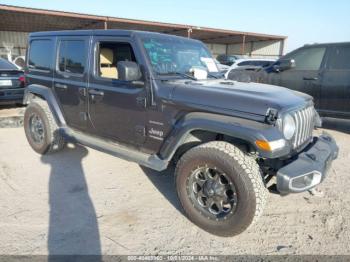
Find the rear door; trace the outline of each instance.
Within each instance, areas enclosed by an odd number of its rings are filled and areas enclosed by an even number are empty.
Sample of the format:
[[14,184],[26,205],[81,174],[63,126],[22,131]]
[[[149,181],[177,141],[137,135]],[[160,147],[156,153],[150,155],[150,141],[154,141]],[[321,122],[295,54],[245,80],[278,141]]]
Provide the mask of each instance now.
[[320,73],[326,51],[326,47],[322,46],[316,46],[312,47],[308,47],[299,49],[286,56],[285,59],[294,59],[295,63],[295,67],[278,73],[277,79],[280,80],[273,83],[285,87],[305,93],[313,96],[316,108],[320,108],[320,95],[321,79]]
[[89,36],[83,36],[81,37],[58,37],[56,66],[54,78],[54,90],[63,111],[64,116],[68,125],[78,130],[83,130],[86,128],[87,116],[87,98],[88,64]]
[[333,45],[329,47],[329,53],[325,68],[325,69],[322,73],[322,78],[321,97],[320,110],[323,115],[343,117],[350,118],[350,43],[345,44]]

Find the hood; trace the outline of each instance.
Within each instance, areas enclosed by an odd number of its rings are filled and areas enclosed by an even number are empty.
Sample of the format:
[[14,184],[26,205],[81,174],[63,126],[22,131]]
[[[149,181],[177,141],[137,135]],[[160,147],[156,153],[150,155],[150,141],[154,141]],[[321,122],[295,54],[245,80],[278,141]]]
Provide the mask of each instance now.
[[312,100],[311,96],[282,87],[258,83],[246,83],[227,80],[218,80],[190,81],[174,81],[175,87],[171,95],[171,100],[178,103],[183,103],[211,111],[222,111],[236,115],[243,113],[251,115],[256,115],[265,116],[269,107],[281,111],[286,111],[291,108],[304,106]]

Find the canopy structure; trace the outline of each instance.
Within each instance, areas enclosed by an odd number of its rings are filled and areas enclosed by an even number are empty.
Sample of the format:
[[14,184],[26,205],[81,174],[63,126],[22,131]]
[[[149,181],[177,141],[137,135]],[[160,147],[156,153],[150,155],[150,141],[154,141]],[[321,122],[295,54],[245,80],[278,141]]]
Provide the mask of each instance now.
[[[21,32],[25,33],[39,31],[81,29],[123,29],[153,31],[183,36],[198,39],[208,44],[209,48],[218,50],[211,50],[217,53],[226,53],[245,54],[252,55],[256,49],[262,48],[266,49],[263,53],[257,55],[278,56],[282,55],[283,51],[285,36],[272,35],[219,29],[181,24],[163,23],[159,22],[103,16],[57,11],[5,5],[0,5],[0,31],[15,32]],[[4,40],[0,38],[0,42]]]

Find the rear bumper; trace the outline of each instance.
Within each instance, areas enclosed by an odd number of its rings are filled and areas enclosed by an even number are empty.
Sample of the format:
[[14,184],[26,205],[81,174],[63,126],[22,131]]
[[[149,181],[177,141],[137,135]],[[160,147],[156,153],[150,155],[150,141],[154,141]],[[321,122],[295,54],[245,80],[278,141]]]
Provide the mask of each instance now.
[[312,146],[299,154],[296,159],[278,170],[276,177],[277,179],[277,189],[282,196],[290,193],[299,193],[310,189],[321,183],[324,179],[330,167],[333,160],[337,158],[339,149],[334,139],[328,134],[325,133],[318,137],[315,137]]
[[19,103],[23,103],[24,91],[25,88],[14,88],[12,89],[0,89],[0,104],[4,104]]

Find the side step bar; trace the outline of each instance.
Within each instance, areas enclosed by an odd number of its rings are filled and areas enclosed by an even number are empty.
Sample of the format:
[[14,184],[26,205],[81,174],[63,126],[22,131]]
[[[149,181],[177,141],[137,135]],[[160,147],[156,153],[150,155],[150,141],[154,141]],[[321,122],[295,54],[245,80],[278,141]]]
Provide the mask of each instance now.
[[117,157],[128,161],[135,162],[143,166],[145,166],[158,171],[161,171],[166,169],[168,165],[168,161],[160,159],[157,155],[152,154],[152,155],[140,152],[112,142],[94,137],[76,131],[66,127],[59,128],[63,136],[67,137],[70,141],[81,144],[88,147],[110,154]]

